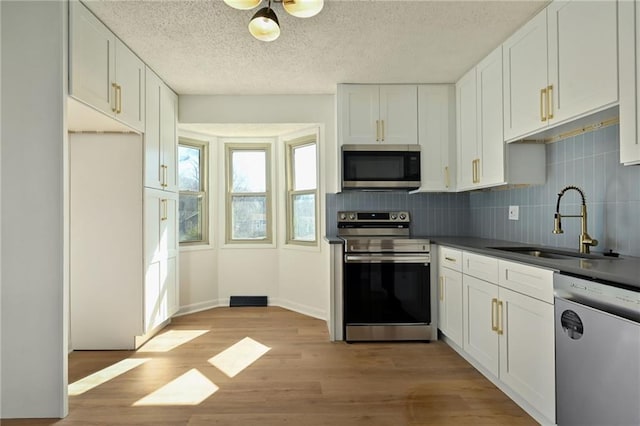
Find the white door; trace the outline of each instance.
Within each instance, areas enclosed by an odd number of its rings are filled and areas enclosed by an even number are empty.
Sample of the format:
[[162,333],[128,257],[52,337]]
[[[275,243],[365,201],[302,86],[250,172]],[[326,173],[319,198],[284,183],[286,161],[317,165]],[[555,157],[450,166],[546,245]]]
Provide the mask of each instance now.
[[116,100],[116,117],[120,120],[137,130],[144,131],[145,81],[145,65],[130,49],[116,38],[116,54],[115,56],[116,68],[115,80],[117,85]]
[[545,9],[511,36],[503,45],[504,103],[504,134],[505,140],[512,140],[547,126],[545,92],[547,85],[547,13]]
[[579,1],[552,2],[547,9],[549,50],[549,86],[553,107],[551,123],[563,121],[614,104],[618,101],[618,66],[617,1]]
[[338,85],[338,94],[340,105],[340,144],[370,144],[381,142],[379,131],[379,85]]
[[439,323],[441,331],[456,344],[461,347],[463,346],[463,282],[462,273],[446,268],[440,268],[440,287],[439,304],[440,308]]
[[456,108],[457,141],[456,145],[457,149],[457,189],[471,189],[475,184],[475,163],[478,157],[477,146],[477,118],[476,114],[477,108],[476,95],[476,70],[475,66],[456,83]]
[[144,239],[145,275],[144,314],[145,324],[144,329],[147,333],[161,322],[162,306],[161,284],[163,271],[163,263],[166,258],[166,249],[163,248],[161,242],[161,221],[165,207],[162,198],[163,192],[151,189],[145,189],[144,194]]
[[500,336],[500,379],[548,418],[553,421],[555,417],[555,373],[554,310],[553,305],[509,290],[504,288],[500,288],[501,311],[499,315],[501,328],[503,332]]
[[387,144],[418,144],[418,94],[416,85],[381,85],[379,88],[379,97],[380,101],[379,112],[381,142]]
[[479,185],[483,186],[501,184],[505,182],[504,144],[503,127],[503,86],[502,47],[500,46],[476,66],[477,88],[477,104],[478,144],[479,160],[476,165]]
[[496,311],[498,296],[498,286],[464,274],[463,279],[463,347],[465,351],[484,367],[497,377],[499,372],[499,336],[495,327],[497,319]]
[[112,86],[113,79],[115,74],[115,37],[85,6],[78,2],[70,2],[70,72],[69,91],[72,96],[88,104],[109,115],[114,115],[112,100],[114,92]]
[[454,174],[455,169],[451,162],[456,160],[449,156],[450,147],[454,145],[455,124],[454,119],[455,114],[454,85],[419,85],[418,90],[418,135],[422,153],[421,158],[421,173],[422,179],[421,190],[430,191],[450,191],[455,189]]

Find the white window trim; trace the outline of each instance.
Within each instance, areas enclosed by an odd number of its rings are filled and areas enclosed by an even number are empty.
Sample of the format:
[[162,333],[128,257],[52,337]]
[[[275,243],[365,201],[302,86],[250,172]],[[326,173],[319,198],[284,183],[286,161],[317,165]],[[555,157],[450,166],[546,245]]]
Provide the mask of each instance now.
[[[220,248],[246,249],[257,248],[261,249],[276,248],[276,223],[277,216],[276,212],[277,196],[274,186],[277,182],[275,172],[277,165],[275,158],[275,138],[226,138],[221,141],[219,154],[224,160],[224,167],[221,167],[220,176],[219,206],[220,228]],[[230,213],[231,209],[230,196],[230,153],[232,149],[266,149],[267,197],[267,240],[230,240],[231,222]]]
[[[317,134],[308,134],[308,135],[285,141],[284,157],[285,163],[285,227],[284,232],[285,246],[290,246],[314,248],[319,246],[319,207],[320,203],[319,196],[319,180],[318,176],[319,170],[319,163],[318,159],[319,149]],[[315,237],[313,241],[297,240],[293,239],[293,195],[303,195],[312,193],[315,197],[315,210],[314,221]],[[316,159],[316,177],[315,188],[311,190],[301,190],[297,191],[293,190],[294,169],[293,152],[295,148],[307,146],[310,145],[315,145]]]

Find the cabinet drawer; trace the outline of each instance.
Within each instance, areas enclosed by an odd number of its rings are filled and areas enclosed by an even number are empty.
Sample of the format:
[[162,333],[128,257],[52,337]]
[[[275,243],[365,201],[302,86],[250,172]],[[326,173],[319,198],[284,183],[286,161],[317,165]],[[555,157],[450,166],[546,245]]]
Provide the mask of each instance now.
[[501,260],[498,262],[499,274],[499,285],[525,295],[527,295],[551,304],[554,304],[553,289],[553,271],[522,264]]
[[439,265],[445,267],[449,268],[456,271],[462,271],[462,251],[446,247],[439,247]]
[[493,283],[498,283],[498,259],[466,252],[463,252],[463,272],[468,275]]

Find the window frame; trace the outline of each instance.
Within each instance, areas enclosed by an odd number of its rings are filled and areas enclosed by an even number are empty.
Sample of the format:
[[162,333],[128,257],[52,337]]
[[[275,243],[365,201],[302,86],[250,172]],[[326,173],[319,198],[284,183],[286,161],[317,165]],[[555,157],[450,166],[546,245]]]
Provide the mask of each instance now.
[[[272,168],[272,143],[266,142],[244,143],[231,142],[229,143],[224,143],[225,165],[225,244],[238,246],[245,245],[259,245],[261,246],[274,244],[273,231],[273,217],[272,208],[273,204],[272,178],[271,174]],[[234,239],[232,233],[233,197],[255,197],[258,196],[265,196],[266,233],[265,238],[259,239]],[[233,174],[232,161],[232,154],[239,151],[264,151],[265,155],[265,192],[252,192],[234,193],[232,190],[232,178]]]
[[178,229],[180,226],[180,217],[179,200],[181,194],[202,197],[202,210],[201,214],[202,226],[202,239],[195,241],[180,241],[180,232],[178,232],[179,247],[183,248],[185,247],[208,246],[211,244],[210,228],[211,222],[209,217],[211,208],[210,204],[209,183],[209,142],[184,136],[178,136],[178,154],[180,146],[199,149],[200,191],[189,191],[180,189],[179,172],[179,154],[177,163],[178,169],[178,180],[177,184],[178,190]]
[[[319,193],[318,188],[319,184],[318,173],[318,144],[317,137],[315,134],[301,137],[285,142],[286,203],[286,234],[285,238],[286,244],[291,245],[311,247],[317,247],[319,240],[318,236],[319,202]],[[294,198],[298,195],[314,195],[314,229],[315,231],[313,240],[302,240],[294,238],[294,217],[293,213],[294,209]],[[295,176],[295,164],[294,155],[295,149],[311,145],[315,145],[315,150],[316,172],[314,189],[298,190],[294,190]]]

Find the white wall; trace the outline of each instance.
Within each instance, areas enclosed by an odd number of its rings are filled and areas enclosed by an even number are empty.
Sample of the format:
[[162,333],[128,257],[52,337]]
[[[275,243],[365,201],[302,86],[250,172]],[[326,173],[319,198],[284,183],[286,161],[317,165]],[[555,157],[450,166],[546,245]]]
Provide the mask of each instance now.
[[25,2],[2,1],[1,92],[2,125],[1,204],[2,262],[1,281],[2,287],[1,326],[2,416],[6,418],[27,417],[64,417],[67,411],[66,389],[67,335],[67,306],[68,284],[65,279],[65,210],[63,193],[64,177],[66,81],[67,2],[57,1]]
[[[337,156],[335,122],[335,101],[333,95],[224,96],[202,96],[188,95],[179,97],[179,123],[249,123],[308,123],[310,129],[320,129],[318,152],[320,157],[323,180],[320,184],[319,211],[321,220],[319,224],[320,247],[316,249],[284,247],[282,224],[278,222],[274,248],[229,248],[222,245],[220,235],[216,235],[214,248],[202,251],[181,251],[180,257],[181,285],[181,313],[214,306],[213,302],[207,307],[207,300],[217,289],[217,296],[213,300],[220,305],[227,305],[230,295],[267,295],[271,303],[322,319],[329,319],[329,249],[323,238],[325,229],[324,206],[324,195],[327,189],[335,190],[336,182],[335,164]],[[276,194],[275,204],[278,217],[284,214],[283,194]],[[281,141],[277,141],[275,168],[282,169],[281,158]],[[188,268],[199,273],[188,276]],[[219,215],[217,229],[223,230]]]

